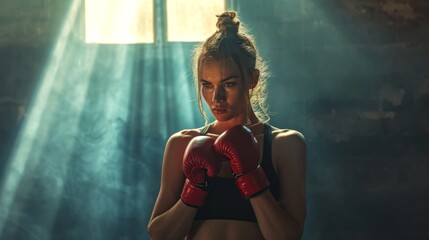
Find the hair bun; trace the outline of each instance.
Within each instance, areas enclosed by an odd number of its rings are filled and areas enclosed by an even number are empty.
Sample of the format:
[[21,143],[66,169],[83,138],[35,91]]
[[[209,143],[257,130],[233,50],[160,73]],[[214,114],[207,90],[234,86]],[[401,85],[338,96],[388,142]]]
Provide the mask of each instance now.
[[217,27],[219,32],[232,32],[236,34],[238,33],[240,21],[236,18],[236,12],[232,11],[226,11],[220,15],[216,15],[217,18],[218,16],[218,22],[217,20],[216,27]]

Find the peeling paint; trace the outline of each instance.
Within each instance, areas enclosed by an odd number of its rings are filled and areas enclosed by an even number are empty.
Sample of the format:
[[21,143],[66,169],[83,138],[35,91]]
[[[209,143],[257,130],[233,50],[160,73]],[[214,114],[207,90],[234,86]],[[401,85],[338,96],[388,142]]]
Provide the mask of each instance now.
[[371,120],[389,119],[393,119],[395,117],[396,113],[392,111],[364,111],[366,112],[362,112],[358,113],[361,118]]
[[368,11],[365,9],[370,8],[376,8],[377,4],[373,2],[357,2],[353,0],[344,0],[340,2],[347,10],[359,13],[365,14]]
[[418,89],[418,95],[422,95],[429,94],[429,79],[426,79],[422,80],[420,85]]
[[405,95],[405,90],[403,89],[395,89],[390,86],[391,85],[386,85],[385,87],[384,85],[380,91],[380,95],[381,99],[387,100],[387,101],[391,102],[393,106],[401,106],[402,104],[403,99]]
[[409,3],[404,3],[392,1],[369,1],[367,0],[365,1],[345,0],[340,2],[346,9],[353,12],[357,14],[366,14],[370,11],[382,12],[390,17],[398,19],[410,20],[417,19],[419,16],[414,9]]
[[396,18],[402,18],[406,20],[410,20],[418,18],[418,14],[416,14],[410,4],[400,3],[391,1],[388,1],[384,2],[380,2],[381,8],[380,10],[391,17]]

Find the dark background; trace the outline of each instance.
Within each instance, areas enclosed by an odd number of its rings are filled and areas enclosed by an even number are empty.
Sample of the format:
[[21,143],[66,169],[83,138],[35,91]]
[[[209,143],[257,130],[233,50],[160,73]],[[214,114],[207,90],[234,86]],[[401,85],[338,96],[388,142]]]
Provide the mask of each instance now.
[[[242,0],[230,3],[239,13],[241,19],[254,35],[262,56],[268,61],[271,72],[269,83],[269,105],[273,113],[271,123],[278,127],[296,129],[305,135],[308,147],[307,176],[308,209],[304,239],[429,239],[429,130],[429,1],[414,0],[342,0],[286,0],[270,1]],[[40,78],[68,7],[70,1],[38,0],[0,0],[0,174],[6,175],[5,167],[37,84]],[[35,212],[22,207],[20,214],[27,215],[26,221],[9,220],[0,234],[0,239],[96,239],[100,236],[104,239],[145,239],[147,221],[158,190],[160,167],[164,145],[168,136],[185,127],[198,127],[204,124],[200,116],[195,115],[195,126],[175,124],[175,112],[170,112],[170,119],[165,127],[155,123],[155,129],[162,127],[167,134],[158,136],[154,127],[134,127],[131,136],[139,141],[131,143],[132,153],[139,158],[137,165],[129,165],[137,176],[147,175],[126,180],[128,185],[138,185],[136,178],[143,184],[146,202],[143,206],[135,208],[111,224],[120,223],[114,230],[105,225],[109,238],[103,235],[87,235],[78,226],[86,223],[73,208],[73,202],[63,204],[51,230],[52,234],[44,235],[29,225],[38,224]],[[193,44],[183,46],[189,52]],[[72,235],[64,235],[71,229],[75,229]],[[150,54],[138,58],[150,59]],[[49,188],[44,183],[38,189]],[[144,145],[147,150],[138,150]],[[133,46],[137,52],[140,46]],[[129,137],[129,129],[124,134]]]

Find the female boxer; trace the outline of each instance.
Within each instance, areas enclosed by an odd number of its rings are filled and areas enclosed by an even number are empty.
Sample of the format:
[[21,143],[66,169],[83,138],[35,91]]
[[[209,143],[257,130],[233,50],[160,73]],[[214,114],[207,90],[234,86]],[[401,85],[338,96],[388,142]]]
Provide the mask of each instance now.
[[[198,129],[184,130],[171,136],[167,143],[163,161],[160,191],[148,227],[149,235],[154,239],[300,239],[303,232],[306,209],[305,177],[306,171],[306,146],[303,135],[296,131],[288,129],[280,129],[266,124],[269,119],[265,102],[266,75],[263,63],[257,52],[253,38],[243,30],[235,12],[228,11],[218,16],[217,31],[196,49],[194,70],[199,107],[206,120],[206,126]],[[209,124],[201,102],[201,95],[216,120]]]

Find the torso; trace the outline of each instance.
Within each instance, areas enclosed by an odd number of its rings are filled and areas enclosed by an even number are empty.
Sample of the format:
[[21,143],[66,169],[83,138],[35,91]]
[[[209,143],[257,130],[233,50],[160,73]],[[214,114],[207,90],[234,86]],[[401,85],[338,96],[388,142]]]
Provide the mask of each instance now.
[[[193,224],[187,239],[202,239],[206,240],[217,239],[264,239],[257,223],[244,221],[216,219],[217,220],[196,220]],[[272,136],[272,162],[274,170],[278,174],[277,170],[279,155],[274,143],[277,135],[280,133],[290,131],[287,129],[280,129],[273,127]],[[258,142],[260,157],[260,164],[262,160],[263,146],[264,144],[263,125],[260,124],[250,129]],[[231,170],[228,162],[222,162],[222,168],[218,176],[220,177],[233,178]],[[198,129],[188,130],[182,131],[182,134],[193,136],[199,136],[202,128]],[[219,134],[210,132],[210,129],[205,135],[215,138],[219,137]]]
[[230,220],[223,220],[212,220],[194,221],[190,233],[186,239],[191,239],[214,240],[222,239],[229,240],[227,239],[235,240],[239,239],[248,240],[255,240],[264,239],[257,223],[248,222],[244,221]]

